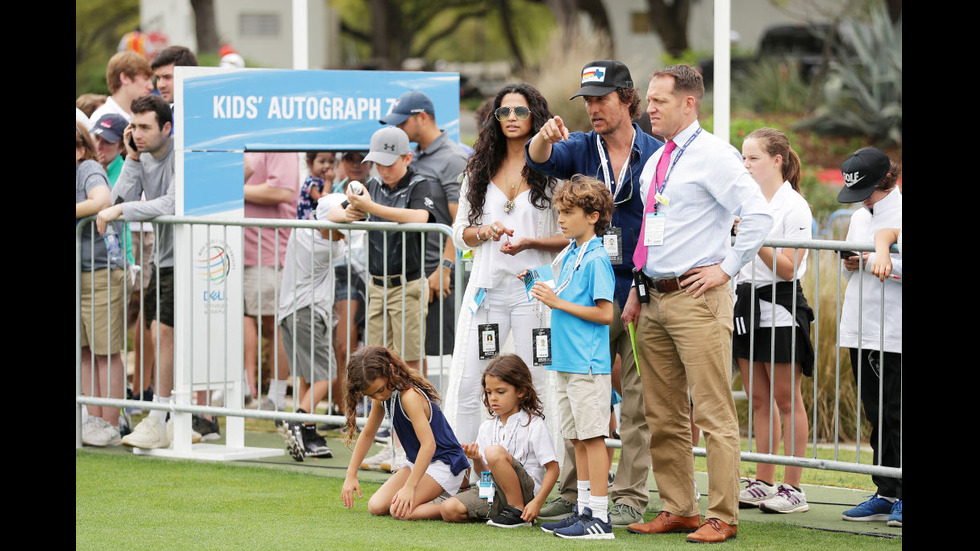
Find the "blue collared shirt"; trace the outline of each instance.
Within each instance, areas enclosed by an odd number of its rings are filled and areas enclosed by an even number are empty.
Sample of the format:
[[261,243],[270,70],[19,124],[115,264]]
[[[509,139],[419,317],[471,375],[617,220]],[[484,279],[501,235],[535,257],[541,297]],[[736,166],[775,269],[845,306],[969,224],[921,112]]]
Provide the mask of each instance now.
[[[611,358],[609,348],[609,326],[585,320],[559,309],[553,309],[551,319],[553,360],[548,369],[567,373],[592,374],[611,374]],[[563,259],[556,285],[560,287],[567,281],[567,286],[557,295],[562,299],[580,305],[592,307],[600,300],[613,301],[614,280],[609,257],[602,245],[601,239],[595,238],[584,245],[585,252],[580,263],[576,266],[579,249],[574,243]]]
[[[636,123],[632,123],[635,135],[626,176],[632,189],[617,190],[614,182],[612,192],[616,202],[612,217],[612,225],[622,229],[623,262],[613,267],[615,278],[615,299],[623,308],[632,283],[633,253],[638,242],[643,213],[643,203],[640,190],[640,176],[647,161],[664,143],[643,132]],[[542,163],[534,163],[526,153],[530,141],[525,145],[526,161],[531,168],[543,174],[562,179],[567,179],[576,174],[588,175],[605,182],[604,172],[600,165],[600,157],[596,143],[596,131],[572,133],[567,140],[553,144],[550,158]],[[620,175],[613,171],[605,141],[600,137],[607,161],[607,170],[614,180]]]

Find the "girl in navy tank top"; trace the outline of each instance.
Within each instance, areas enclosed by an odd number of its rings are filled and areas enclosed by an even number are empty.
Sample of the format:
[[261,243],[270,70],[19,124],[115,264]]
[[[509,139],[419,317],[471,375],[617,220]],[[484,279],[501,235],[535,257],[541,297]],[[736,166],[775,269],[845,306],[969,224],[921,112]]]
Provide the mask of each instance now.
[[418,372],[407,367],[403,360],[383,347],[370,345],[352,355],[347,368],[347,445],[351,445],[356,427],[354,418],[357,404],[365,396],[372,399],[371,412],[354,448],[342,491],[342,499],[348,508],[353,506],[355,493],[362,498],[356,472],[368,452],[383,419],[387,418],[406,453],[407,461],[369,498],[368,509],[372,515],[390,515],[397,519],[413,520],[424,519],[441,519],[440,504],[429,503],[438,496],[449,497],[457,493],[469,464],[459,443],[438,406],[440,400],[435,387]]

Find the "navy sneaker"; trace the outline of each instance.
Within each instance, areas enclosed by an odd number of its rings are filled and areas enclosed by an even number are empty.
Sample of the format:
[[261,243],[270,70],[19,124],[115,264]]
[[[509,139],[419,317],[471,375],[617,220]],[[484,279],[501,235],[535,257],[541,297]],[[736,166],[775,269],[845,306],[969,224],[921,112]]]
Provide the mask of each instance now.
[[586,507],[583,511],[578,521],[570,526],[554,530],[554,534],[558,537],[569,539],[614,539],[614,535],[611,523],[600,520],[593,517],[591,509]]
[[887,521],[892,512],[894,504],[891,502],[882,498],[875,494],[864,502],[846,511],[842,515],[842,519],[849,521]]
[[558,521],[542,523],[540,528],[547,533],[555,533],[555,530],[565,528],[576,524],[581,518],[579,514],[577,505],[573,505],[572,515]]
[[887,521],[887,526],[898,527],[902,527],[902,500],[900,499],[893,504],[892,509]]

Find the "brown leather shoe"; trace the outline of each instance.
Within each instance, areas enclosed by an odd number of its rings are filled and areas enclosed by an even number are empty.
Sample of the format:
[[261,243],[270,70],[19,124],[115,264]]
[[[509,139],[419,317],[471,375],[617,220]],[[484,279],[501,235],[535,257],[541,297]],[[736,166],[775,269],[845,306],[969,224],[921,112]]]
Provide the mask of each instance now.
[[653,520],[647,523],[635,523],[629,524],[627,528],[629,533],[644,534],[685,533],[693,532],[699,528],[700,524],[700,516],[683,517],[675,515],[666,511],[661,511]]
[[693,543],[720,543],[737,537],[737,525],[729,525],[716,518],[708,518],[697,531],[687,536],[687,541]]

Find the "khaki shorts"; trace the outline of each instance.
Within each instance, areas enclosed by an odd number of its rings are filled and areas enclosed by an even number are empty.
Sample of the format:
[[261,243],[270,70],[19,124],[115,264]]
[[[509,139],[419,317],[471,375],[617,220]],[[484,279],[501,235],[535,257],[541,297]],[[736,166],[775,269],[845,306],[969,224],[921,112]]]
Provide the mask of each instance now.
[[[389,286],[386,294],[384,288],[376,285],[372,279],[368,286],[368,344],[383,346],[407,362],[420,360],[424,351],[425,316],[428,304],[427,300],[428,288],[425,278],[420,278],[400,286]],[[387,297],[387,309],[385,309],[385,293]],[[403,325],[405,336],[402,342],[402,333]],[[404,325],[402,319],[404,311]]]
[[123,302],[126,270],[118,268],[111,270],[105,269],[81,273],[81,347],[89,347],[94,354],[110,354],[120,352],[125,344],[125,324]]
[[[251,317],[266,316],[273,316],[277,314],[276,295],[276,289],[280,287],[282,275],[282,269],[274,266],[245,266],[243,272],[244,314]],[[261,308],[259,301],[260,288],[261,290]]]
[[[466,508],[468,517],[473,520],[484,520],[497,516],[508,503],[504,494],[495,482],[496,491],[492,504],[488,504],[488,500],[479,496],[479,486],[473,486],[467,491],[461,492],[455,496]],[[514,459],[512,465],[518,477],[521,486],[522,494],[525,505],[534,498],[534,481],[518,460]]]
[[564,439],[586,440],[597,437],[608,437],[609,428],[611,395],[611,374],[598,375],[557,372],[557,393],[561,434]]

